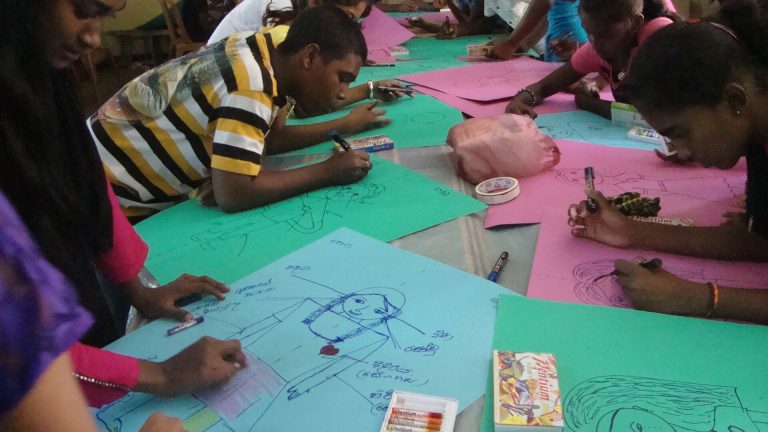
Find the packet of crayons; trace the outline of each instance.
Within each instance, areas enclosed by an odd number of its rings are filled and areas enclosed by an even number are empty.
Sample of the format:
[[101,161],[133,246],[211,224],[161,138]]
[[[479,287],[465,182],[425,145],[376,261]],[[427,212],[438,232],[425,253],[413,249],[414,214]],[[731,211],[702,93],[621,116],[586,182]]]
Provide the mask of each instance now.
[[380,431],[385,432],[452,432],[458,410],[458,400],[398,391],[393,391],[389,406]]
[[[375,136],[366,137],[348,140],[351,149],[363,151],[370,153],[386,150],[394,149],[394,143],[391,138],[385,135],[377,135]],[[340,147],[337,143],[335,147]]]

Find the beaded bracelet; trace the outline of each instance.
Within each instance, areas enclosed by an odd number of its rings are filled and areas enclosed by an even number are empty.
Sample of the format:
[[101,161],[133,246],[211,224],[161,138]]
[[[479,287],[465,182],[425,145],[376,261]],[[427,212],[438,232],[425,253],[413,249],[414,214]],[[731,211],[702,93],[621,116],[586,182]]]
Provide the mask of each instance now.
[[719,285],[715,282],[708,282],[707,284],[710,288],[710,300],[708,310],[705,316],[708,318],[714,317],[716,312],[717,307],[719,302]]
[[534,105],[535,107],[538,103],[537,97],[533,91],[526,87],[525,87],[521,89],[515,94],[515,97],[523,93],[527,93],[531,98],[533,107]]
[[126,392],[130,392],[131,390],[129,387],[122,385],[100,380],[87,376],[81,374],[73,371],[73,376],[82,381],[92,384],[108,388],[119,390]]

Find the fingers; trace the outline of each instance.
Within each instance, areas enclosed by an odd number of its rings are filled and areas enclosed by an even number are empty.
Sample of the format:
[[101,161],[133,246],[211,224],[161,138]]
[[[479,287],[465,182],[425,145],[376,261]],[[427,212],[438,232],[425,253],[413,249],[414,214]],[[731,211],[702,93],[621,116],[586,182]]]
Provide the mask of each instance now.
[[538,115],[533,108],[528,106],[524,106],[522,110],[522,114],[529,116],[532,120],[537,118]]
[[182,322],[190,321],[195,317],[190,313],[182,308],[172,306],[166,310],[165,316],[172,319]]
[[608,201],[606,197],[600,192],[596,190],[587,190],[586,193],[588,197],[593,199],[597,201],[600,206],[607,206],[612,205]]
[[230,363],[236,368],[239,369],[247,366],[247,359],[244,354],[240,343],[238,340],[227,340],[225,341],[221,341],[221,348],[220,352],[221,358]]
[[205,276],[199,277],[196,281],[191,284],[191,288],[196,292],[197,292],[214,296],[218,300],[222,300],[225,298],[224,293],[229,292],[229,288],[223,284],[213,280]]
[[633,277],[637,276],[640,272],[648,272],[650,271],[637,264],[630,261],[622,260],[617,260],[615,263],[615,269],[620,277]]

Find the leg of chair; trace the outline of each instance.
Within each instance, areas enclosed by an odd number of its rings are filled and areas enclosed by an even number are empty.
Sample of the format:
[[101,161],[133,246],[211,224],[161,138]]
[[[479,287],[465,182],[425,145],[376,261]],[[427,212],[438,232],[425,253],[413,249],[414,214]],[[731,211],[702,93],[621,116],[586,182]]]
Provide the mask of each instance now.
[[107,54],[108,60],[110,63],[114,73],[118,88],[122,83],[122,81],[117,64],[113,55],[112,54],[111,50],[107,48],[105,48]]
[[86,63],[89,75],[93,85],[96,98],[99,103],[101,102],[100,92],[99,90],[97,74],[93,58],[93,54],[90,50],[86,55]]

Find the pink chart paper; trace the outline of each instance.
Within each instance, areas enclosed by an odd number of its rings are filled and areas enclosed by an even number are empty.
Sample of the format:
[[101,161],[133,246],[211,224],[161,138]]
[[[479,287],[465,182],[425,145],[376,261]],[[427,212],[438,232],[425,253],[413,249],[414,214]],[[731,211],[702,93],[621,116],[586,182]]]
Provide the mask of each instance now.
[[[486,117],[496,115],[503,114],[509,99],[503,99],[498,101],[484,102],[475,101],[455,96],[423,86],[413,86],[412,88],[422,93],[433,97],[445,103],[458,109],[464,113],[472,117]],[[558,113],[579,110],[575,103],[573,94],[563,93],[558,93],[546,99],[543,104],[536,107],[536,113],[543,114]]]
[[476,101],[496,101],[514,96],[519,89],[538,81],[559,67],[561,63],[548,63],[525,57],[508,61],[488,63],[481,63],[468,66],[400,76],[399,79],[430,88],[455,96]]
[[364,19],[362,31],[369,51],[375,51],[402,44],[414,37],[413,33],[406,29],[390,16],[375,7],[372,7],[370,15]]
[[768,272],[768,264],[762,264],[708,260],[648,251],[617,249],[589,240],[576,238],[571,235],[565,211],[559,208],[547,208],[541,225],[527,296],[533,298],[576,303],[603,305],[626,308],[632,307],[613,276],[600,277],[613,271],[615,259],[630,260],[660,258],[665,269],[682,278],[703,283],[713,281],[725,286],[752,288],[768,288],[768,282],[765,277]]
[[584,188],[584,168],[588,166],[595,167],[595,188],[607,196],[614,196],[624,192],[639,192],[643,195],[662,198],[660,216],[692,218],[697,226],[716,226],[721,222],[723,212],[738,211],[738,198],[744,194],[746,178],[746,165],[743,160],[731,170],[706,169],[693,165],[680,166],[662,161],[649,151],[613,148],[562,140],[556,140],[562,154],[560,164],[553,169],[535,176],[520,179],[520,196],[510,202],[488,207],[485,223],[486,228],[502,225],[541,223],[544,207],[557,207],[564,216],[569,205],[585,199]]

